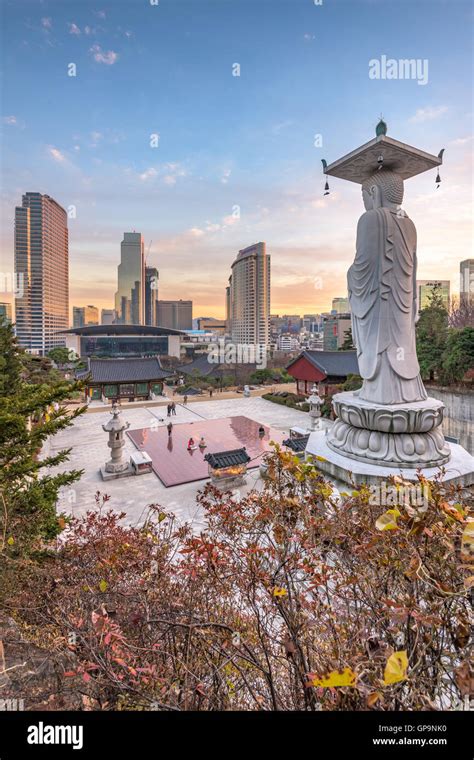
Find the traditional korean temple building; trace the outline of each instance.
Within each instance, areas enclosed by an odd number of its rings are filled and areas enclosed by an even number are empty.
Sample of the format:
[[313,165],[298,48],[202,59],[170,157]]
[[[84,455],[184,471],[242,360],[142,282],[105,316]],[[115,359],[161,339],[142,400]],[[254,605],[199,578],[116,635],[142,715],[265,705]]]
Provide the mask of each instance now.
[[161,395],[163,388],[163,381],[173,373],[162,368],[158,357],[151,358],[115,359],[88,359],[88,368],[76,374],[78,378],[86,382],[85,395],[91,400],[127,400],[150,399],[155,395]]
[[287,366],[287,372],[296,380],[298,393],[302,395],[309,395],[314,383],[323,385],[324,395],[328,395],[330,391],[330,386],[343,384],[349,375],[359,373],[356,351],[325,351],[305,350]]

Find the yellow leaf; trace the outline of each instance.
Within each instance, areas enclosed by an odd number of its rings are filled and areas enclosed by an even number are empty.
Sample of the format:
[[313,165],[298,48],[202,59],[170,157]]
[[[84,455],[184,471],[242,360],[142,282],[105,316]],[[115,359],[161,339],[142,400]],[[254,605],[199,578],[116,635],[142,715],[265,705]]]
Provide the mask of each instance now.
[[312,678],[311,685],[321,687],[328,687],[355,686],[357,675],[349,668],[347,667],[340,671],[335,670],[328,673],[321,677],[316,677]]
[[14,544],[14,539],[11,535],[7,540],[7,544],[10,545],[10,546]]
[[318,461],[322,462],[326,462],[327,460],[327,459],[321,456],[317,455],[314,458]]
[[474,557],[474,519],[467,522],[462,535],[462,540],[461,553],[469,557]]
[[381,692],[377,691],[376,691],[368,695],[367,701],[367,705],[368,707],[372,707],[382,696]]
[[287,590],[283,588],[279,587],[274,587],[273,592],[273,596],[278,597],[283,597],[287,595]]
[[385,668],[384,675],[384,684],[387,685],[399,682],[405,680],[407,676],[408,661],[407,657],[406,650],[395,652],[388,658]]
[[101,580],[99,584],[99,588],[101,592],[105,592],[107,589],[108,585],[106,581],[105,580]]
[[377,529],[381,531],[390,530],[395,530],[399,528],[396,521],[398,516],[400,516],[400,512],[396,509],[388,510],[378,518],[375,524]]

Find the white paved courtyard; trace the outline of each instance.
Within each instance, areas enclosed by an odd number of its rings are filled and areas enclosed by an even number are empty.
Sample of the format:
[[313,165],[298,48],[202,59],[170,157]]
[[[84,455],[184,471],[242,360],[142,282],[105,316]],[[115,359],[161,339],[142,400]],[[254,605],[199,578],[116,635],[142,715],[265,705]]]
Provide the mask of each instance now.
[[[110,458],[110,451],[107,445],[108,438],[102,427],[110,418],[110,411],[105,409],[84,414],[76,420],[72,426],[56,435],[43,454],[53,454],[64,448],[71,448],[70,461],[57,470],[83,469],[84,473],[79,481],[61,492],[57,507],[59,512],[80,516],[95,507],[95,495],[97,491],[110,496],[109,508],[126,513],[125,523],[139,525],[146,515],[148,505],[157,504],[174,513],[180,522],[192,522],[194,530],[199,530],[204,525],[200,507],[196,503],[196,495],[208,481],[204,480],[166,488],[154,473],[150,473],[104,482],[98,469]],[[242,415],[286,433],[294,426],[307,427],[309,423],[309,414],[256,397],[190,402],[185,406],[177,403],[177,414],[172,418],[173,426],[202,419],[216,419]],[[144,427],[167,424],[165,405],[139,408],[123,405],[122,417],[130,423],[130,430]],[[248,471],[246,485],[240,489],[241,494],[262,486],[258,468]],[[125,435],[124,456],[128,459],[136,449],[131,440]]]

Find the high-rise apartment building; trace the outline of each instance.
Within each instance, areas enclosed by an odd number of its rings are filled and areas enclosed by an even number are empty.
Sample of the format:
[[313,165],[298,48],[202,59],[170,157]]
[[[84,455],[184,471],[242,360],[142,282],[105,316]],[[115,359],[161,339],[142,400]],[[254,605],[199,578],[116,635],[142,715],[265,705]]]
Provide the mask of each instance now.
[[80,327],[90,325],[99,325],[99,312],[98,308],[92,305],[88,305],[83,307],[73,307],[73,327]]
[[236,259],[232,265],[232,272],[230,298],[231,326],[232,341],[237,344],[254,345],[269,345],[270,339],[269,329],[270,307],[270,257],[266,252],[266,246],[265,242],[260,242],[239,251]]
[[460,300],[470,302],[474,301],[474,259],[467,259],[460,262]]
[[164,300],[158,300],[158,319],[157,326],[169,329],[186,330],[191,330],[193,322],[192,313],[192,300],[178,300],[174,301]]
[[439,286],[439,291],[446,309],[449,310],[450,306],[450,280],[416,280],[418,312],[429,306],[431,295],[435,286]]
[[64,338],[57,335],[69,327],[69,273],[67,213],[54,199],[47,195],[36,192],[28,192],[22,196],[22,205],[15,208],[14,252],[17,293],[15,297],[16,331],[19,344],[28,351],[35,354],[44,355],[57,345],[64,345]]
[[101,311],[101,325],[110,325],[115,323],[116,315],[115,309],[104,309],[104,307]]
[[231,286],[232,278],[230,275],[229,280],[229,284],[226,288],[225,295],[225,310],[226,332],[230,334],[231,330]]
[[330,314],[324,319],[323,328],[323,348],[327,351],[335,351],[341,348],[346,340],[348,331],[352,328],[350,315],[346,314]]
[[145,267],[145,324],[151,326],[158,326],[158,284],[159,274],[157,269],[153,267]]
[[142,233],[130,232],[125,232],[123,241],[121,243],[121,259],[118,269],[118,285],[115,297],[115,310],[117,314],[117,324],[136,324],[143,325],[145,321],[145,272],[144,243]]
[[336,312],[337,314],[348,313],[350,312],[350,308],[349,299],[346,297],[337,297],[332,299],[332,311]]

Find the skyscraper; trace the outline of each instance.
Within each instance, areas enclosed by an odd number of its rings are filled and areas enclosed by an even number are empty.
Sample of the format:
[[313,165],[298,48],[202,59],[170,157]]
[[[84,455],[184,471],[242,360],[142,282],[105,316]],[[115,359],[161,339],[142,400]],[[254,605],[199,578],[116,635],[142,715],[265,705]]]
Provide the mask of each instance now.
[[231,332],[231,285],[232,277],[230,276],[228,280],[229,284],[226,288],[225,297],[225,310],[226,332],[229,333]]
[[346,297],[337,297],[332,299],[332,311],[335,311],[337,314],[348,313],[350,312],[350,308],[349,299]]
[[98,308],[92,305],[88,305],[84,307],[73,307],[73,327],[79,327],[89,325],[99,325],[99,312]]
[[474,259],[468,259],[460,262],[460,300],[470,302],[474,301]]
[[164,328],[182,330],[191,330],[193,325],[192,308],[193,302],[190,300],[178,300],[174,301],[168,300],[158,300],[158,307],[157,318],[158,320],[157,325]]
[[52,197],[36,192],[27,192],[22,198],[22,206],[15,208],[15,223],[14,246],[16,279],[18,284],[18,294],[15,298],[16,330],[19,344],[31,353],[45,355],[55,346],[64,345],[64,338],[58,337],[57,333],[69,327],[68,236],[67,213]]
[[117,315],[117,323],[122,324],[145,324],[145,278],[144,243],[142,233],[130,232],[125,232],[123,241],[121,243],[121,261],[118,267],[118,285],[115,297],[115,308]]
[[158,284],[159,274],[157,269],[152,267],[145,267],[145,325],[157,326],[158,310]]
[[231,329],[232,341],[237,344],[254,345],[269,345],[270,291],[270,257],[266,252],[266,246],[265,242],[260,242],[239,251],[236,259],[232,265],[232,272],[230,297]]
[[101,308],[101,325],[109,325],[114,324],[116,318],[116,314],[115,309],[107,309]]

